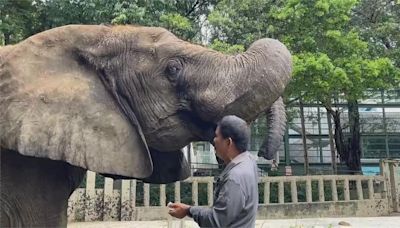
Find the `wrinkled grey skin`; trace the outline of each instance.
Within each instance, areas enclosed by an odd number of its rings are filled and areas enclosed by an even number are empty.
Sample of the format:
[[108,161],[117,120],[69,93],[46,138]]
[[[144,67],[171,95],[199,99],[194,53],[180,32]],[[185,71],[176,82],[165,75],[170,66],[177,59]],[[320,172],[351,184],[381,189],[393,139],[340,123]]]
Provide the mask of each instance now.
[[115,178],[136,178],[152,183],[168,183],[187,178],[190,172],[180,148],[193,141],[212,141],[217,120],[226,115],[233,114],[251,122],[262,112],[267,112],[269,122],[268,129],[269,135],[260,152],[261,157],[272,158],[278,147],[284,130],[285,113],[281,96],[290,79],[291,69],[291,57],[284,45],[273,39],[262,39],[255,42],[245,53],[234,56],[225,55],[181,40],[163,28],[124,26],[109,27],[102,26],[69,25],[39,33],[16,45],[0,47],[0,138],[1,160],[1,226],[65,226],[68,197],[79,184],[87,169]]

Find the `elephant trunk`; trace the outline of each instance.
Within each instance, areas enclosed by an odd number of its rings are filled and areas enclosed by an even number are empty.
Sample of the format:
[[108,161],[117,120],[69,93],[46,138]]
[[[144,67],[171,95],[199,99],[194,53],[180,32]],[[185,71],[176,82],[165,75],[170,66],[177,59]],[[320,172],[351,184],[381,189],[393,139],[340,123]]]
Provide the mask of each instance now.
[[281,97],[275,101],[271,107],[266,110],[267,122],[267,134],[265,139],[263,143],[258,152],[258,156],[263,157],[268,160],[277,159],[276,154],[281,144],[283,135],[284,135],[286,124],[286,119],[285,106]]
[[244,53],[233,57],[234,65],[233,72],[238,72],[235,81],[235,86],[233,89],[236,93],[233,100],[225,106],[222,116],[230,114],[234,114],[250,121],[254,120],[260,113],[264,111],[266,107],[270,107],[282,94],[290,79],[291,73],[291,56],[289,52],[283,44],[276,40],[270,39],[262,39],[257,41]]
[[248,121],[252,121],[262,112],[272,105],[282,94],[290,79],[292,66],[291,55],[285,46],[277,40],[265,38],[257,41],[251,45],[245,53],[233,56],[218,56],[214,60],[214,69],[213,77],[207,82],[202,82],[207,85],[198,91],[197,112],[201,118],[214,123],[226,115],[236,115]]

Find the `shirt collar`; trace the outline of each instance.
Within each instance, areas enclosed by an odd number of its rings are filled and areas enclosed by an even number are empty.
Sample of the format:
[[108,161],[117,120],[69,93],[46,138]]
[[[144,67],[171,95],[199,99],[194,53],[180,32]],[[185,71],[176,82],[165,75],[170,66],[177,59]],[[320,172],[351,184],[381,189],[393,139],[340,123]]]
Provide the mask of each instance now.
[[237,164],[241,163],[243,161],[247,158],[250,157],[250,152],[246,151],[244,152],[243,152],[237,155],[230,163]]
[[253,156],[247,151],[246,151],[239,154],[232,160],[228,163],[222,172],[220,176],[222,176],[229,172],[229,170],[230,170],[238,164],[242,162],[247,158]]

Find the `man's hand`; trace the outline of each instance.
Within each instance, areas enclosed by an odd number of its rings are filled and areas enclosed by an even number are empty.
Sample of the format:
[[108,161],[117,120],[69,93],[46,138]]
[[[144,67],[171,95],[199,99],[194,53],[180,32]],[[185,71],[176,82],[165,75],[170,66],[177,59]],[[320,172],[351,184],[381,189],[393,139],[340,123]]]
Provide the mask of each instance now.
[[173,204],[169,204],[169,211],[168,213],[172,216],[181,219],[188,215],[189,214],[189,210],[190,206],[182,203],[171,203]]

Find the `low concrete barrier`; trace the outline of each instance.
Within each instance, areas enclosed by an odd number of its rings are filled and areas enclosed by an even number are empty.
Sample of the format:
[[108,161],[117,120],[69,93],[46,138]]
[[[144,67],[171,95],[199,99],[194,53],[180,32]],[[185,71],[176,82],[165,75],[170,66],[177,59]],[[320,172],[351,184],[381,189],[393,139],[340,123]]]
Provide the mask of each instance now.
[[[399,211],[400,174],[399,169],[400,160],[386,160],[381,162],[381,175],[375,176],[349,175],[294,176],[260,177],[259,187],[261,191],[258,214],[258,219],[299,218],[311,217],[374,216],[388,215],[391,211]],[[122,180],[120,186],[115,187],[113,179],[105,178],[103,188],[95,188],[96,174],[88,170],[85,188],[78,188],[71,196],[68,205],[68,222],[85,221],[144,221],[167,220],[171,219],[167,212],[167,190],[173,190],[173,196],[169,195],[170,201],[181,202],[182,194],[182,185],[190,185],[190,190],[184,190],[190,192],[191,198],[189,204],[203,206],[211,206],[213,202],[214,177],[192,177],[182,182],[177,182],[172,185],[157,185],[142,183],[136,180]],[[203,205],[199,201],[199,185],[203,187],[201,192]],[[155,193],[158,202],[153,202]],[[156,193],[149,190],[157,188]]]

